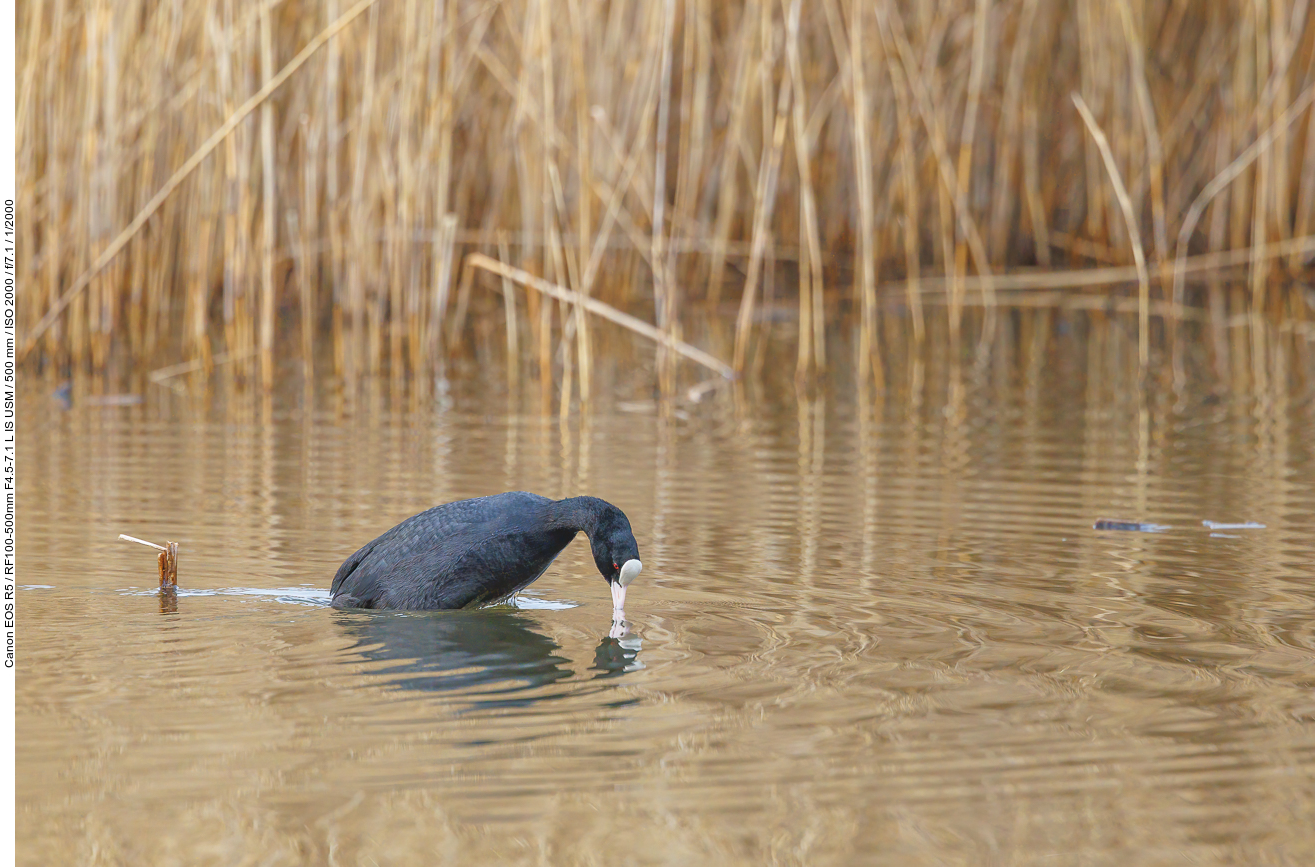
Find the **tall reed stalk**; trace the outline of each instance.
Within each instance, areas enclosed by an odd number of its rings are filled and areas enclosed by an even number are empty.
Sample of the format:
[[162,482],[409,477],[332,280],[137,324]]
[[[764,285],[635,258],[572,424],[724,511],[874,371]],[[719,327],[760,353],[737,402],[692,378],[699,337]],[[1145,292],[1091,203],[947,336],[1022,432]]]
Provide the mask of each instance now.
[[[881,335],[957,341],[961,326],[991,336],[997,288],[1027,267],[1129,267],[1146,237],[1142,305],[1205,303],[1169,263],[1208,253],[1247,263],[1248,302],[1257,313],[1306,316],[1306,305],[1286,279],[1305,268],[1305,239],[1315,231],[1315,39],[1308,0],[1081,0],[1064,6],[1029,0],[821,0],[615,2],[519,0],[419,0],[169,3],[54,0],[20,6],[17,17],[20,345],[25,356],[99,370],[121,357],[156,366],[168,362],[258,358],[260,381],[269,386],[280,354],[324,355],[338,374],[423,371],[495,326],[532,351],[544,395],[590,399],[601,324],[590,323],[589,299],[651,317],[664,336],[659,346],[705,341],[745,373],[782,329],[762,327],[763,317],[792,319],[799,377],[827,368],[826,341],[841,319],[856,324],[859,377],[882,383]],[[462,257],[501,248],[516,268],[570,289],[570,303],[532,291],[523,304],[493,305],[451,282]],[[703,320],[727,316],[723,298],[739,309],[730,347]],[[948,328],[924,322],[927,299],[945,303]],[[1220,290],[1210,290],[1210,311],[1229,312]],[[980,303],[987,316],[964,318],[960,310]],[[1090,112],[1085,122],[1069,97],[1076,92]],[[788,268],[798,283],[778,298]]]

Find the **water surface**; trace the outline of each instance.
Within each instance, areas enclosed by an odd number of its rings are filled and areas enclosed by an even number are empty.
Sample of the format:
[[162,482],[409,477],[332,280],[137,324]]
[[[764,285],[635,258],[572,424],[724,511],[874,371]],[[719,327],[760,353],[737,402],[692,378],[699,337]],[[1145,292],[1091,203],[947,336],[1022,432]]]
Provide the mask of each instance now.
[[[531,384],[511,394],[497,370],[461,374],[437,387],[379,380],[304,390],[293,372],[270,402],[224,385],[191,396],[148,385],[139,405],[84,400],[101,385],[78,381],[68,408],[48,395],[56,383],[30,376],[20,405],[19,842],[20,863],[197,865],[582,863],[1199,864],[1315,863],[1315,475],[1310,355],[1274,338],[1247,392],[1218,380],[1206,355],[1188,355],[1186,384],[1136,389],[1135,339],[1085,322],[1041,344],[953,365],[939,348],[890,371],[884,397],[865,397],[842,375],[815,392],[789,387],[790,358],[767,358],[765,385],[662,403],[637,376],[605,379],[589,412],[542,412]],[[437,502],[512,489],[605,496],[629,513],[646,564],[618,636],[606,588],[578,540],[514,607],[439,613],[337,612],[325,606],[330,578],[345,555],[398,521]],[[156,596],[153,551],[115,540],[118,532],[181,543],[179,597]],[[1157,524],[1156,532],[1094,531],[1098,518]]]

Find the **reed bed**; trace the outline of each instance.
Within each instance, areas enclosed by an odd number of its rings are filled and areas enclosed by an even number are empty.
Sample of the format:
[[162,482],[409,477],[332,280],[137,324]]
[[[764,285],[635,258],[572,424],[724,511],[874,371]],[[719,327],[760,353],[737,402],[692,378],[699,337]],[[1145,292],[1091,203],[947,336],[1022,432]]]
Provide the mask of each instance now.
[[[970,322],[989,342],[1001,294],[1048,286],[1028,269],[1065,270],[1053,283],[1100,290],[1137,280],[1143,365],[1150,364],[1150,306],[1228,312],[1219,289],[1185,285],[1190,263],[1221,260],[1244,267],[1250,312],[1304,320],[1307,302],[1288,279],[1305,268],[1315,227],[1315,41],[1307,0],[1077,0],[1063,5],[1024,0],[766,2],[531,0],[285,0],[270,3],[55,0],[19,5],[20,352],[45,363],[92,368],[177,362],[208,370],[221,355],[270,385],[281,355],[347,375],[428,370],[475,335],[505,331],[513,369],[524,351],[541,384],[587,400],[592,388],[594,313],[606,307],[650,322],[666,382],[690,324],[705,316],[736,318],[731,365],[740,374],[762,360],[763,314],[797,309],[797,375],[807,379],[838,363],[882,383],[882,300],[898,294],[914,342],[930,339],[926,316],[948,316],[942,339],[956,347]],[[828,323],[855,322],[858,348],[841,357],[827,350]],[[461,281],[461,259],[475,252],[484,264]]]

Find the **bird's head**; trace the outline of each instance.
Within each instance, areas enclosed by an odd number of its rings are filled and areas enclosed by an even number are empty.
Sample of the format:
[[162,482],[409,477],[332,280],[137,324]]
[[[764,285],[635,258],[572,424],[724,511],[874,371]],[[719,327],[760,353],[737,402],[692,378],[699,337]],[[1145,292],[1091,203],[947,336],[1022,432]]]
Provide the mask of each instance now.
[[591,548],[596,565],[600,573],[609,583],[613,599],[614,610],[623,611],[627,588],[641,572],[642,568],[637,544],[627,518],[617,509],[615,515],[591,537]]

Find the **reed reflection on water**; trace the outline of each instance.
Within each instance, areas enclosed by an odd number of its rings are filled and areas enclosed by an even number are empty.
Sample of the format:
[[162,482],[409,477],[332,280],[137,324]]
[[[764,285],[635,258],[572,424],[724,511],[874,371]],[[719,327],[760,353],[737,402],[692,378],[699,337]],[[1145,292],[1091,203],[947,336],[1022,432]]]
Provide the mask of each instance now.
[[[611,853],[635,862],[976,864],[1303,863],[1315,857],[1315,631],[1312,627],[1315,408],[1307,337],[1254,320],[1229,327],[1220,344],[1189,343],[1173,371],[1139,389],[1136,332],[1117,316],[1020,310],[1001,316],[1001,336],[982,365],[947,357],[935,340],[887,366],[885,395],[859,391],[842,375],[819,391],[795,392],[790,353],[763,357],[760,380],[695,401],[656,401],[626,355],[599,371],[595,406],[564,419],[530,387],[509,392],[495,364],[436,383],[382,379],[303,392],[295,376],[268,402],[218,377],[211,393],[148,389],[139,405],[93,405],[86,395],[134,385],[75,381],[67,408],[49,396],[59,383],[29,378],[21,399],[21,669],[18,683],[20,856],[24,864],[572,863]],[[322,596],[340,559],[385,528],[436,502],[518,488],[555,496],[603,493],[628,512],[646,565],[618,625],[585,545],[577,540],[516,608],[411,614],[329,611]],[[181,542],[177,607],[161,615],[152,560],[116,534]],[[1163,525],[1158,533],[1094,531],[1099,517]],[[1264,525],[1216,531],[1202,521]]]

